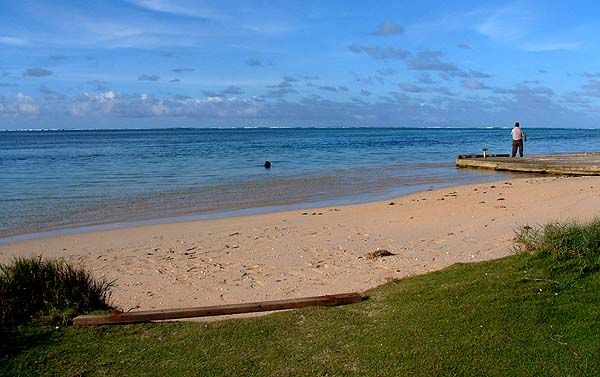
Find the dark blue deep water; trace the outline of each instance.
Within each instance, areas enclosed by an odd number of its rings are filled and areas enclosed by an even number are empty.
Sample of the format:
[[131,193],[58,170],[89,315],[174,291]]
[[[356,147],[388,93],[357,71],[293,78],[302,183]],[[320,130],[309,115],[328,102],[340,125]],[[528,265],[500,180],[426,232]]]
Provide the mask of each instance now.
[[[510,129],[331,128],[258,129],[202,129],[35,131],[0,132],[0,239],[35,233],[119,223],[143,223],[160,219],[180,220],[314,206],[351,203],[387,198],[433,187],[502,179],[508,174],[471,170],[457,170],[454,165],[456,154],[480,153],[485,146],[489,153],[509,153],[511,146]],[[589,151],[600,150],[600,130],[552,129],[525,129],[529,136],[525,148],[526,154]],[[273,162],[270,171],[262,167],[265,159]]]

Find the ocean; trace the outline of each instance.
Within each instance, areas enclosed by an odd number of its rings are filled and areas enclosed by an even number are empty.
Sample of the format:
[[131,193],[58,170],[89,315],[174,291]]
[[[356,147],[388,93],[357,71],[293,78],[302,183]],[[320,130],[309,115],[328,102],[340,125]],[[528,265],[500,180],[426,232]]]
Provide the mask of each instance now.
[[[511,145],[510,129],[502,128],[255,128],[233,129],[178,129],[11,131],[0,131],[0,242],[50,235],[131,225],[210,218],[330,205],[339,205],[387,199],[403,194],[440,187],[510,178],[512,174],[480,170],[455,169],[455,155],[480,153],[484,147],[491,153],[510,153]],[[532,154],[599,151],[600,129],[530,129],[524,128],[528,135],[524,153]],[[272,163],[270,170],[263,167],[265,160]]]

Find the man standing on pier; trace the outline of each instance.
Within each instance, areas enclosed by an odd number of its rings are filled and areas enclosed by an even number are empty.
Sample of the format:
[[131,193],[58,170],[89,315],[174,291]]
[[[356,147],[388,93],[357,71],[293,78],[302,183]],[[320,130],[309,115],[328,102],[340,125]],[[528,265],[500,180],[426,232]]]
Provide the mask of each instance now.
[[512,157],[516,157],[517,148],[519,152],[520,157],[523,157],[523,152],[524,142],[526,139],[526,135],[524,131],[520,127],[519,122],[516,122],[514,127],[511,132],[513,141],[512,146]]

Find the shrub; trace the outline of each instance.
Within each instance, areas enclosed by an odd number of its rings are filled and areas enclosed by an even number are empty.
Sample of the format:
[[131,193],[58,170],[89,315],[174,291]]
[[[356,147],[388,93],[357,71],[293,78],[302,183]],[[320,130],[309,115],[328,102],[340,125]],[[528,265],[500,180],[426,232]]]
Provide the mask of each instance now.
[[555,268],[562,269],[566,268],[576,271],[582,275],[600,270],[600,217],[588,223],[582,223],[577,221],[563,222],[555,222],[542,226],[535,227],[523,226],[517,232],[515,251],[520,252],[525,252],[545,258],[551,258],[555,264]]
[[32,258],[16,258],[12,264],[0,265],[0,326],[24,324],[34,322],[49,324],[66,324],[74,317],[85,312],[97,310],[108,310],[113,309],[109,303],[110,290],[115,283],[102,280],[95,280],[90,273],[82,268],[77,268],[62,260],[44,260],[40,257]]

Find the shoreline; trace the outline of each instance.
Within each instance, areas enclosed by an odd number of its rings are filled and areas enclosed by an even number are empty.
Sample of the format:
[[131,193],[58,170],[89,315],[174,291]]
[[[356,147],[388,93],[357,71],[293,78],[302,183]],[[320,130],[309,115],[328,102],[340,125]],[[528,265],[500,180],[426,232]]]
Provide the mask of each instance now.
[[424,191],[457,186],[457,185],[483,183],[512,178],[516,176],[527,177],[534,176],[534,174],[516,174],[509,172],[485,172],[477,178],[465,183],[458,183],[451,181],[435,181],[393,189],[389,189],[382,193],[371,192],[334,198],[314,199],[313,201],[291,202],[284,204],[276,204],[257,207],[230,209],[224,209],[212,211],[195,213],[176,213],[167,216],[142,219],[126,219],[104,223],[97,222],[86,225],[73,225],[51,229],[35,231],[30,233],[10,234],[6,236],[0,236],[0,245],[30,240],[49,238],[93,232],[137,227],[141,226],[209,220],[266,214],[314,208],[365,204],[388,200],[402,196]]
[[[394,279],[435,271],[456,263],[482,261],[510,255],[515,229],[520,225],[534,225],[562,219],[588,220],[597,215],[600,208],[600,177],[526,177],[447,187],[413,193],[383,201],[266,213],[224,218],[106,230],[0,244],[0,263],[8,263],[15,257],[31,256],[58,257],[86,267],[95,277],[117,281],[112,296],[115,304],[124,310],[186,307],[227,304],[366,290]],[[378,249],[386,249],[395,255],[372,260],[364,256]]]

